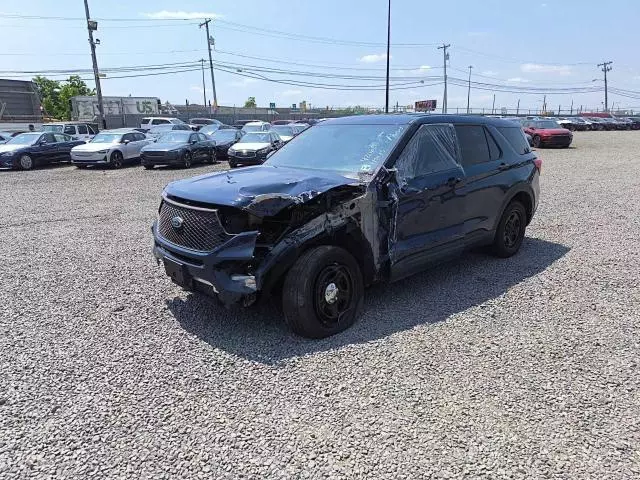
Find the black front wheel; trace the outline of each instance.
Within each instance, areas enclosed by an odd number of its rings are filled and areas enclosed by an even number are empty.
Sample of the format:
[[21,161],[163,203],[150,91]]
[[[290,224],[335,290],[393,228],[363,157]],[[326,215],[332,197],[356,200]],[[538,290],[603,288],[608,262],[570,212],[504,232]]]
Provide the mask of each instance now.
[[192,156],[190,152],[184,152],[182,160],[184,169],[185,168],[191,168],[192,164]]
[[210,149],[207,157],[207,161],[209,164],[213,164],[217,163],[217,157],[215,149]]
[[320,246],[309,250],[299,257],[286,276],[283,289],[283,307],[286,323],[296,334],[309,338],[324,338],[340,332],[353,325],[362,308],[364,291],[362,275],[357,262],[346,250],[335,246]]
[[497,228],[492,247],[494,255],[504,258],[512,256],[519,250],[525,235],[526,223],[527,223],[525,207],[518,201],[512,201],[505,210],[501,218]]
[[541,145],[541,140],[540,136],[536,135],[534,136],[533,137],[533,145],[535,148],[539,148]]
[[121,152],[117,151],[116,151],[112,153],[110,163],[113,168],[118,169],[122,167],[123,163],[123,156]]

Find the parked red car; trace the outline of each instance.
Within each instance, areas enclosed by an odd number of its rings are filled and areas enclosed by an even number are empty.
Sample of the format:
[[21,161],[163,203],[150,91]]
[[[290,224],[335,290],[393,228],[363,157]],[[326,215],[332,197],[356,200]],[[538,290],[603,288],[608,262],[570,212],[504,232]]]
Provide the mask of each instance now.
[[572,132],[567,129],[563,128],[554,120],[527,120],[523,122],[524,132],[532,136],[532,143],[534,147],[538,147],[555,146],[565,148],[569,147],[573,138]]

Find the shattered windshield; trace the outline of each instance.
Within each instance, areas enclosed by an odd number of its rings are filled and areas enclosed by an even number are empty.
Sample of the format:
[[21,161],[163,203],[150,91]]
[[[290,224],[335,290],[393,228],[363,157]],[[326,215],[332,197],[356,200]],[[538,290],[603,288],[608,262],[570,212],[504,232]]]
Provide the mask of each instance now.
[[270,165],[327,170],[354,173],[372,173],[388,156],[406,129],[408,125],[369,124],[356,125],[350,124],[341,124],[337,125],[328,124],[316,126],[296,137],[275,153],[266,163]]

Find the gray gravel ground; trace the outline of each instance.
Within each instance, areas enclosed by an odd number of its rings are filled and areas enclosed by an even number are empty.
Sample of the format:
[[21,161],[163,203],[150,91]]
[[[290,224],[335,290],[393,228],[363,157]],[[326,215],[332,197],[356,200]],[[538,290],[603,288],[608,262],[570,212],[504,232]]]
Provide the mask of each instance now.
[[349,331],[321,342],[296,338],[284,328],[277,309],[224,310],[211,300],[189,295],[172,285],[151,259],[149,225],[154,218],[162,186],[170,180],[221,168],[217,166],[147,172],[137,166],[117,171],[87,171],[65,166],[26,172],[0,172],[0,277],[0,478],[573,478],[577,479],[640,478],[640,203],[640,132],[577,132],[574,149],[543,151],[542,202],[519,255],[503,261],[478,253],[391,286],[368,290],[363,318]]

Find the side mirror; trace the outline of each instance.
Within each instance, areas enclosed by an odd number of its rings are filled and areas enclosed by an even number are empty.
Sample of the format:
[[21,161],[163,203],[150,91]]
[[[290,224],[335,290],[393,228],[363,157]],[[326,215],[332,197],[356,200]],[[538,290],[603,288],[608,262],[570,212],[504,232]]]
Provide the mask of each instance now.
[[130,140],[128,139],[125,140],[121,143],[125,144],[125,145],[130,143]]
[[528,127],[530,130],[536,130],[536,127],[532,126]]
[[40,145],[46,145],[48,143],[46,139],[44,139],[40,141],[39,144]]
[[192,140],[191,139],[190,144],[193,144],[191,145],[198,143],[198,140]]

